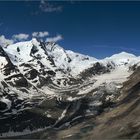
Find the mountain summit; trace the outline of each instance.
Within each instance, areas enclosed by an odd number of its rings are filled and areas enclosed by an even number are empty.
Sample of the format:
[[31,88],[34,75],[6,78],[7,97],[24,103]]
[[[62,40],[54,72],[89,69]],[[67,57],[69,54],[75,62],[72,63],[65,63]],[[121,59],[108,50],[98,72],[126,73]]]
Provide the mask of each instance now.
[[0,130],[1,137],[9,137],[30,134],[50,128],[64,128],[73,125],[83,119],[85,119],[90,116],[94,117],[102,113],[106,108],[110,108],[118,101],[121,94],[121,89],[124,88],[124,82],[129,81],[130,77],[140,66],[140,57],[124,52],[106,58],[101,60],[85,55],[80,54],[69,50],[65,50],[57,44],[52,42],[43,42],[34,38],[31,41],[21,42],[4,47],[0,46],[0,125],[1,123]]

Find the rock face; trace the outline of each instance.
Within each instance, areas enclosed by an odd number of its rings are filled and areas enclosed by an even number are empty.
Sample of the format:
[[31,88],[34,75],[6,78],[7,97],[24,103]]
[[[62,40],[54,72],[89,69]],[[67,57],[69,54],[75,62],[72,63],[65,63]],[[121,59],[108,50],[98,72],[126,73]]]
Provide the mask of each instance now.
[[[48,42],[48,43],[38,41],[37,39],[32,39],[31,41],[21,42],[6,47],[0,47],[0,125],[0,137],[5,138],[13,137],[22,138],[44,138],[71,139],[84,138],[82,139],[91,138],[127,138],[130,136],[125,133],[131,133],[131,130],[124,132],[126,125],[125,119],[130,119],[137,116],[131,114],[133,109],[137,108],[138,104],[139,80],[139,72],[140,58],[124,52],[102,60],[65,50],[56,44]],[[137,134],[131,136],[138,137],[137,132],[134,132]],[[112,132],[109,136],[109,130]],[[120,122],[124,120],[124,124]],[[56,135],[52,135],[53,132]],[[133,115],[129,117],[130,114]]]

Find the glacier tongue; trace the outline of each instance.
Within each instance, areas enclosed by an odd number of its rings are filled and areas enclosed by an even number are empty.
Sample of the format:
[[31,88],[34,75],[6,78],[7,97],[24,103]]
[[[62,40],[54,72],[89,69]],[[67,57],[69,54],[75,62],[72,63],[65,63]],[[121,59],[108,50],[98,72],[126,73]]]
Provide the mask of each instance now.
[[107,86],[109,84],[111,85],[110,90],[114,91],[113,90],[113,85],[110,84],[115,84],[116,87],[120,88],[122,87],[122,83],[127,80],[127,79],[132,73],[132,71],[129,71],[127,67],[121,66],[118,68],[117,68],[109,73],[101,74],[103,75],[98,75],[90,79],[91,80],[96,80],[96,81],[93,85],[88,87],[88,90],[86,87],[86,90],[83,89],[78,93],[79,95],[88,93],[88,92],[92,91],[92,90],[104,85]]

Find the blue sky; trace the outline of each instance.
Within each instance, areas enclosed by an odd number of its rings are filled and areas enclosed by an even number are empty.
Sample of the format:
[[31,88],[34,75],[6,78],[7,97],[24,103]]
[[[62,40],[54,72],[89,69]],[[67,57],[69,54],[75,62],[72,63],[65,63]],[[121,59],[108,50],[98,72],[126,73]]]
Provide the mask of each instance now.
[[99,58],[103,58],[119,52],[124,51],[135,54],[136,55],[140,55],[140,1],[130,2],[120,2],[122,1],[115,2],[107,1],[109,2],[93,1],[84,2],[76,1],[29,1],[8,1],[4,2],[0,1],[0,35],[4,35],[6,39],[13,39],[12,35],[23,34],[28,34],[30,35],[27,40],[31,39],[31,34],[34,32],[42,32],[46,31],[50,34],[43,37],[44,41],[47,38],[58,37],[58,44],[59,44],[66,49],[68,49],[85,54],[93,56]]

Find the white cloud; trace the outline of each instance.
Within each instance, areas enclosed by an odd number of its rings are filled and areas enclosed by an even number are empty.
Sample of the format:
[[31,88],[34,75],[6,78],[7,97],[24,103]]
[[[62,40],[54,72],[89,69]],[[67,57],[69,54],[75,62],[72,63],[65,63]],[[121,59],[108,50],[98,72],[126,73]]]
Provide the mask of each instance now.
[[55,36],[57,37],[47,38],[46,41],[49,42],[57,42],[63,39],[64,38],[60,35]]
[[49,13],[54,12],[58,12],[62,11],[62,6],[58,6],[58,5],[51,4],[47,1],[43,0],[41,0],[39,7],[42,12],[51,12]]
[[46,31],[42,32],[33,32],[32,35],[33,37],[37,37],[42,38],[49,35],[50,34]]
[[[4,47],[7,47],[5,46],[10,45],[18,41],[20,41],[25,40],[29,38],[29,35],[27,34],[19,33],[21,34],[17,34],[11,35],[13,36],[9,39],[8,39],[3,35],[0,36],[0,45]],[[46,31],[42,32],[34,32],[32,33],[32,37],[39,37],[40,39],[49,35],[50,34]],[[57,42],[63,39],[64,38],[60,35],[58,35],[54,37],[47,37],[46,40],[48,42]]]
[[27,34],[19,33],[21,34],[16,34],[12,36],[13,40],[16,41],[20,41],[28,39],[29,35]]
[[6,39],[4,35],[1,35],[0,38],[0,44],[1,46],[6,47],[6,46],[14,43],[15,42],[11,39]]

